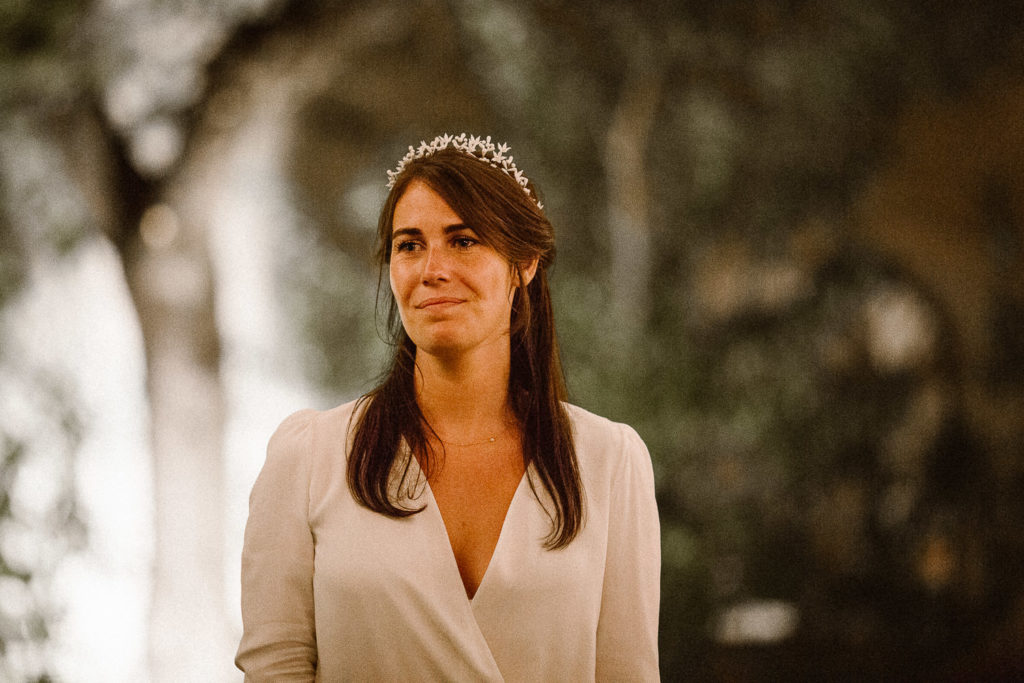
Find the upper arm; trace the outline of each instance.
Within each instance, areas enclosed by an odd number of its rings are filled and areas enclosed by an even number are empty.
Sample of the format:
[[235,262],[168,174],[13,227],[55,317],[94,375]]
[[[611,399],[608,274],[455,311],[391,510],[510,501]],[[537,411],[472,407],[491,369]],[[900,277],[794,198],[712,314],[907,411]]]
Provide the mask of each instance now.
[[611,485],[608,513],[608,542],[598,631],[596,679],[601,680],[630,680],[655,681],[659,679],[657,638],[660,594],[660,526],[655,498],[653,469],[649,453],[644,443],[632,428],[621,424],[621,463]]
[[310,681],[314,679],[317,658],[313,601],[313,540],[308,521],[312,423],[314,411],[304,411],[291,416],[282,423],[268,444],[266,461],[252,489],[242,555],[241,594],[243,633],[236,657],[236,665],[246,672],[246,681],[281,680]]

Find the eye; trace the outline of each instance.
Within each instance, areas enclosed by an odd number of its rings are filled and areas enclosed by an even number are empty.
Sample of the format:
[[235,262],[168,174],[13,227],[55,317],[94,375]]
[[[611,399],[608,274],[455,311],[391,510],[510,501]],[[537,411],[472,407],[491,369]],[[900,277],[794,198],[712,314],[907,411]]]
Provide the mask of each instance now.
[[393,250],[397,252],[410,252],[416,250],[418,247],[418,242],[411,239],[407,239],[396,243],[393,247]]
[[460,249],[467,249],[479,243],[476,239],[463,235],[454,238],[452,241],[455,246]]

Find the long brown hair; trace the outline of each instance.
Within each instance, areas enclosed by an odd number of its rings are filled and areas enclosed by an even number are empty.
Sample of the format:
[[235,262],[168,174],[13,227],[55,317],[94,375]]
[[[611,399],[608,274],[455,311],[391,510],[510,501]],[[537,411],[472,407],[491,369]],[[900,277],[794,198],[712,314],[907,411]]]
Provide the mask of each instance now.
[[[513,298],[510,326],[510,370],[508,392],[511,407],[522,430],[524,462],[533,464],[541,484],[555,508],[547,510],[553,529],[544,542],[550,550],[568,545],[583,525],[583,496],[570,421],[563,403],[568,397],[559,356],[547,272],[555,253],[553,228],[540,207],[522,187],[502,171],[450,147],[407,163],[395,180],[378,220],[379,283],[383,283],[390,263],[392,223],[396,204],[413,180],[421,181],[437,193],[481,240],[506,258],[522,283],[522,266],[537,258],[538,269],[526,288],[518,287]],[[390,287],[378,285],[386,300],[388,333],[395,352],[383,381],[362,399],[347,467],[348,484],[356,500],[370,509],[393,517],[404,517],[423,510],[406,508],[393,498],[392,470],[403,440],[419,458],[425,472],[430,472],[427,426],[414,395],[415,346],[402,325]],[[411,459],[402,464],[398,490],[405,490]],[[536,498],[541,499],[531,476],[529,482]]]

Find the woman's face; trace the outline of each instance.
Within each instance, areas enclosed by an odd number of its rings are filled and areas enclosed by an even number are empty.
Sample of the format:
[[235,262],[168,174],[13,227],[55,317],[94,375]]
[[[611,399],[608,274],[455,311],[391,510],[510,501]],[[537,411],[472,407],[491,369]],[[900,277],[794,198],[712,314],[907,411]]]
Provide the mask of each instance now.
[[507,344],[513,295],[515,290],[513,270],[507,260],[491,247],[485,245],[440,196],[421,181],[413,181],[396,203],[393,219],[391,257],[389,269],[390,283],[405,330],[419,351],[449,358]]

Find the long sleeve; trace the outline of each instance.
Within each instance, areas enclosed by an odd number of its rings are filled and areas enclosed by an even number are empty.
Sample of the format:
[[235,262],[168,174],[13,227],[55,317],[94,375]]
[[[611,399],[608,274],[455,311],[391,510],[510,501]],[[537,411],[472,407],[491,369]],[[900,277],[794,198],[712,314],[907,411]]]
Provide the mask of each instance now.
[[660,592],[660,526],[656,504],[652,463],[646,446],[632,428],[620,424],[622,463],[612,485],[609,511],[607,552],[597,636],[596,680],[601,681],[659,681],[658,648],[657,640]]
[[314,619],[313,584],[314,544],[308,520],[312,424],[314,411],[302,411],[291,416],[282,423],[269,442],[266,461],[251,493],[242,557],[241,592],[243,631],[235,662],[245,673],[246,682],[276,681],[314,681],[317,662],[317,652]]

